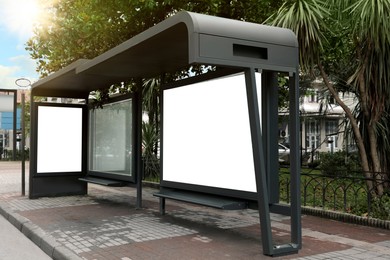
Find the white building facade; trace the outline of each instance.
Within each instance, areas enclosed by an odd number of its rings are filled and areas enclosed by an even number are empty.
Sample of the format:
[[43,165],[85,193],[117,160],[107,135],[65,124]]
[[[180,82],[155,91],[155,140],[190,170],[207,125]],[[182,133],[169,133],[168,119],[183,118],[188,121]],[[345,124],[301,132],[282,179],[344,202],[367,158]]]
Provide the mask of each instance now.
[[[327,90],[321,81],[316,80],[311,84],[311,88],[306,91],[305,95],[301,96],[300,113],[300,118],[301,122],[300,133],[301,145],[303,161],[314,160],[318,158],[320,152],[335,152],[340,150],[344,150],[351,146],[352,141],[345,137],[345,127],[347,118],[344,111]],[[279,126],[280,136],[280,142],[284,142],[288,143],[288,125],[284,122],[287,122],[288,111],[280,111],[280,122]],[[353,93],[345,92],[346,93],[339,92],[340,99],[352,110],[356,107],[356,99]]]

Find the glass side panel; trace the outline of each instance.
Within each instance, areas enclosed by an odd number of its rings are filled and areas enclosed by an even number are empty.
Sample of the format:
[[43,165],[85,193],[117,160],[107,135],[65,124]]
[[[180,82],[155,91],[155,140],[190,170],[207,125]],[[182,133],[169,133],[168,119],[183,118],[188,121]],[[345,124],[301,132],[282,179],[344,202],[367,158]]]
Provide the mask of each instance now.
[[131,176],[132,144],[132,104],[131,99],[121,101],[104,105],[103,109],[99,108],[90,111],[90,163],[89,170],[92,171],[103,172],[121,175]]

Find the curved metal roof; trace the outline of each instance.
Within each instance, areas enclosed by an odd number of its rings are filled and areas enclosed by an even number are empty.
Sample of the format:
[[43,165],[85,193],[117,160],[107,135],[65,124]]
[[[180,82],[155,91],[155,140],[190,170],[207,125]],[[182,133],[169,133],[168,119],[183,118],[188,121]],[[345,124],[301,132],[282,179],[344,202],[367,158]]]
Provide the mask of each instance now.
[[[133,78],[147,78],[157,76],[167,72],[175,72],[194,64],[203,64],[221,66],[245,68],[251,67],[277,71],[296,72],[298,64],[298,47],[297,40],[293,32],[287,29],[257,24],[183,11],[154,26],[91,60],[80,60],[57,72],[33,84],[33,95],[61,96],[86,95],[91,91]],[[64,90],[67,94],[63,94]]]

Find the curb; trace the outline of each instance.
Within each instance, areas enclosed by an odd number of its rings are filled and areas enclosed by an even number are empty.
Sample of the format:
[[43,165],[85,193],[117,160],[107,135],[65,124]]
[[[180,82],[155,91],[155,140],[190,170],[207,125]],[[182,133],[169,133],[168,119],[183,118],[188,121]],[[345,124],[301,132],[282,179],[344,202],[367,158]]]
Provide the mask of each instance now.
[[4,203],[0,203],[0,215],[1,215],[14,226],[24,235],[28,238],[50,257],[56,260],[79,260],[83,259],[69,249],[57,242],[54,237],[48,234],[38,226],[32,223],[26,218],[22,216],[15,212],[13,212],[11,208]]
[[390,221],[373,218],[363,217],[351,214],[346,213],[327,210],[324,210],[319,208],[315,208],[303,206],[300,208],[302,209],[302,213],[323,218],[335,220],[347,223],[379,228],[387,230],[390,230]]

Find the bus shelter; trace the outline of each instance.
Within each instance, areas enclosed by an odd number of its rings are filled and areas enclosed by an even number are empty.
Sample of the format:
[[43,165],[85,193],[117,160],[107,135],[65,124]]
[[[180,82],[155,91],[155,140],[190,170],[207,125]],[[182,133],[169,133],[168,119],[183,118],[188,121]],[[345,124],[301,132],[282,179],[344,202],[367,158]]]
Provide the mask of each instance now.
[[[160,211],[165,213],[165,199],[181,200],[224,209],[251,207],[258,208],[264,255],[276,255],[297,252],[301,246],[299,131],[298,44],[295,35],[290,30],[182,11],[99,56],[90,60],[79,60],[32,85],[30,180],[29,198],[86,194],[88,182],[109,185],[131,184],[137,186],[137,207],[142,205],[142,108],[142,80],[181,71],[195,65],[209,65],[213,72],[161,84],[161,139],[160,156],[161,170],[160,191],[155,194],[160,200]],[[287,206],[279,203],[278,120],[278,75],[288,76],[289,88],[289,124],[291,179],[290,192],[291,204]],[[88,108],[88,95],[93,91],[124,82],[134,78],[139,85],[132,94],[114,98],[100,110]],[[272,238],[270,212],[277,212],[291,216],[291,241],[280,245],[275,245]],[[80,103],[58,103],[37,101],[37,97],[49,98],[70,98],[80,100]]]

